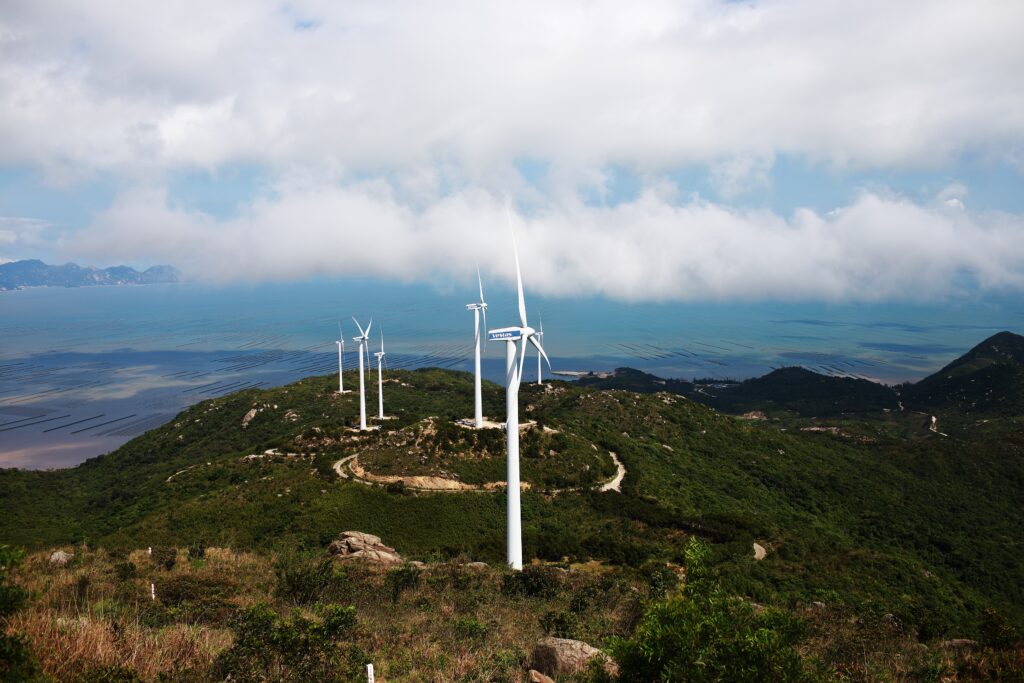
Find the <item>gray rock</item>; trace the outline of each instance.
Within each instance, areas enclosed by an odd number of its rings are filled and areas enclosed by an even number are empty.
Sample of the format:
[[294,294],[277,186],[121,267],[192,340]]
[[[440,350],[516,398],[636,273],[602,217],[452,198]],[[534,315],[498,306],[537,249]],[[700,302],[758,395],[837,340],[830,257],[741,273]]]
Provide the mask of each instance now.
[[59,550],[52,553],[49,558],[49,563],[54,566],[63,567],[67,565],[72,560],[75,555]]
[[600,660],[606,672],[613,676],[618,675],[618,667],[606,654],[584,642],[576,640],[546,637],[538,641],[533,649],[530,660],[530,664],[532,668],[548,676],[557,676],[563,674],[572,674],[586,671],[590,664],[591,660],[596,658]]
[[362,561],[385,567],[403,564],[403,559],[395,549],[384,545],[379,537],[361,532],[353,531],[348,531],[343,533],[329,545],[328,552],[338,560],[343,562],[356,561]]
[[486,563],[478,561],[470,562],[464,565],[467,569],[480,570],[487,569],[489,565]]
[[531,669],[528,675],[528,683],[555,683],[554,679],[551,678],[538,671]]

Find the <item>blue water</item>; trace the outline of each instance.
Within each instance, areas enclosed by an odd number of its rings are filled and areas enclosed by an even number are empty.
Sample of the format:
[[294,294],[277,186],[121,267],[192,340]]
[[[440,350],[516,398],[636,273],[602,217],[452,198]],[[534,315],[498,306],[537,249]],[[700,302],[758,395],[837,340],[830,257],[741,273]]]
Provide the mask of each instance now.
[[[307,375],[336,372],[337,323],[341,319],[346,339],[346,368],[356,364],[353,315],[365,323],[373,316],[373,352],[379,348],[378,331],[384,331],[389,368],[436,365],[470,371],[473,315],[464,306],[475,298],[475,282],[402,285],[365,280],[224,286],[190,284],[65,289],[39,288],[0,293],[0,466],[64,467],[112,449],[132,437],[166,421],[188,404],[248,386],[277,386]],[[844,304],[768,303],[630,304],[599,299],[541,298],[527,295],[530,323],[536,328],[543,317],[546,348],[557,371],[605,370],[628,364],[663,376],[745,379],[784,365],[801,365],[822,373],[861,376],[889,383],[916,379],[936,370],[989,335],[1001,330],[1024,331],[1024,303],[1011,297],[938,304]],[[515,297],[511,289],[488,288],[488,324],[495,328],[516,323]],[[484,375],[498,382],[503,378],[503,349],[492,343],[485,352]],[[533,362],[527,365],[528,379],[535,371]]]

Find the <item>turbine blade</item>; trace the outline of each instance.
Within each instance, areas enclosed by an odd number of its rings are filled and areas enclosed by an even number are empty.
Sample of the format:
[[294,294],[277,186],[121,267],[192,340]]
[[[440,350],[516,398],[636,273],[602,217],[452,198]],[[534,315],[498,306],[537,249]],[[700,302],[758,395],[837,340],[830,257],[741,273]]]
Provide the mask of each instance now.
[[343,335],[340,319],[338,321],[339,335],[339,339],[343,339]]
[[480,303],[483,304],[485,303],[481,277],[479,267],[477,264],[477,269],[478,281],[480,297]]
[[526,309],[523,288],[518,250],[513,227],[512,227],[510,207],[506,203],[506,216],[512,238],[517,280],[518,302],[518,307],[521,326],[527,327]]
[[366,330],[366,335],[368,338],[371,329],[373,320],[372,317],[371,318]]
[[483,348],[486,349],[489,335],[488,332],[487,320],[486,311],[487,310],[486,306],[482,306],[483,322]]
[[551,363],[546,353],[540,343],[535,337],[531,336],[530,341],[537,349],[540,354],[546,362],[550,371],[551,367]]
[[526,347],[526,337],[520,337],[519,354],[519,364],[517,378],[517,386],[521,382],[525,359]]
[[352,318],[354,322],[359,330],[361,336],[365,336],[366,334],[361,326],[358,322],[353,316]]

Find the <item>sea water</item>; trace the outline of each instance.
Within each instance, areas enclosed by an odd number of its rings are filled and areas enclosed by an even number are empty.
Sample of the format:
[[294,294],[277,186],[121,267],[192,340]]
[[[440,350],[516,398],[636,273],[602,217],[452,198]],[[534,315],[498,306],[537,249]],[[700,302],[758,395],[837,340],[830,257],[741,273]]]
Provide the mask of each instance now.
[[[475,283],[394,284],[369,279],[288,283],[215,285],[198,283],[118,287],[34,288],[0,293],[0,466],[43,468],[74,465],[165,422],[191,403],[249,387],[276,386],[305,376],[336,373],[339,320],[346,340],[345,367],[357,365],[354,316],[365,326],[373,318],[369,353],[378,352],[383,331],[388,369],[436,366],[472,371],[473,314],[464,307],[476,299]],[[800,365],[825,374],[856,376],[891,383],[917,379],[936,370],[994,332],[1024,330],[1024,305],[1017,298],[999,297],[927,304],[839,304],[772,302],[631,303],[601,299],[528,296],[529,324],[545,331],[544,344],[556,372],[605,371],[624,365],[671,377],[744,379],[783,366]],[[488,324],[491,328],[518,324],[515,294],[512,289],[488,288]],[[485,350],[483,370],[487,379],[503,382],[504,348],[493,342]],[[524,375],[528,382],[536,377],[536,359],[531,356]]]

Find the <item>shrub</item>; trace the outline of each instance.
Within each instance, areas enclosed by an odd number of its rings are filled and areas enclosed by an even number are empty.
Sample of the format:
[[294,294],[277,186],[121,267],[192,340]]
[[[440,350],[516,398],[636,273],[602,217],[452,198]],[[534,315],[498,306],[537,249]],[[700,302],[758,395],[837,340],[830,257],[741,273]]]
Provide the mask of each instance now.
[[402,592],[417,585],[420,579],[421,571],[418,567],[410,564],[407,564],[391,570],[386,574],[386,585],[390,591],[392,602],[397,601]]
[[116,576],[119,581],[124,582],[128,581],[135,577],[137,572],[137,567],[131,561],[125,561],[114,564],[113,569]]
[[632,639],[614,641],[612,649],[621,671],[620,680],[624,683],[660,680],[699,681],[808,681],[814,679],[793,647],[800,636],[800,624],[786,614],[771,610],[757,613],[749,603],[725,594],[707,570],[708,546],[694,538],[686,549],[688,581],[681,593],[668,600],[649,607]]
[[281,559],[277,566],[278,583],[275,590],[277,596],[293,604],[302,605],[320,601],[331,585],[333,576],[333,562],[329,559],[324,559],[315,564],[296,558]]
[[219,656],[216,663],[218,680],[226,678],[240,682],[275,680],[284,682],[299,681],[356,681],[363,674],[366,658],[357,648],[342,641],[353,633],[356,623],[355,608],[329,604],[320,610],[320,620],[316,621],[297,615],[290,618],[282,618],[267,605],[261,604],[242,611],[231,623],[235,636],[233,645]]
[[152,560],[157,566],[161,567],[169,572],[175,566],[177,557],[177,549],[173,547],[153,547],[151,555]]
[[507,574],[503,579],[502,590],[505,595],[512,596],[543,597],[549,598],[556,596],[560,583],[561,573],[557,568],[535,565],[524,567],[522,571]]
[[183,613],[189,621],[193,620],[207,623],[220,624],[225,623],[234,609],[226,599],[235,593],[237,588],[233,581],[199,577],[189,574],[183,574],[158,581],[156,587],[157,596],[163,604]]
[[541,618],[540,623],[545,635],[561,638],[577,638],[579,634],[580,622],[580,618],[578,614],[570,611],[554,611],[553,610],[545,613]]
[[457,636],[463,639],[470,640],[483,639],[489,628],[473,616],[468,616],[457,619],[454,624],[454,630]]
[[198,560],[204,558],[207,545],[203,540],[197,540],[188,547],[188,556],[190,560]]

